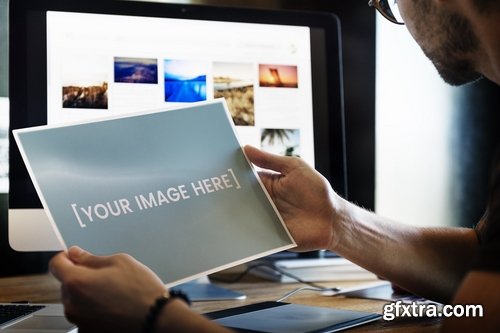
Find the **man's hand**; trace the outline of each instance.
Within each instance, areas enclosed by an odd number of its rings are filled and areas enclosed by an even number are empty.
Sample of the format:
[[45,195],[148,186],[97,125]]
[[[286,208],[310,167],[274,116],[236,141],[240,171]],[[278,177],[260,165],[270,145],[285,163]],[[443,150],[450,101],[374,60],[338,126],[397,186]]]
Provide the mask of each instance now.
[[343,200],[335,193],[326,179],[300,158],[279,156],[271,154],[250,146],[245,146],[244,150],[249,160],[257,166],[265,170],[259,172],[262,181],[298,245],[295,251],[307,251],[321,249],[332,249],[335,244],[335,236],[333,230],[336,213],[336,203]]
[[156,299],[166,291],[164,284],[151,270],[127,254],[119,254],[111,256],[95,256],[77,247],[71,247],[69,251],[60,253],[53,258],[50,263],[50,271],[62,284],[62,298],[67,318],[79,326],[79,330],[83,332],[140,332],[149,309]]

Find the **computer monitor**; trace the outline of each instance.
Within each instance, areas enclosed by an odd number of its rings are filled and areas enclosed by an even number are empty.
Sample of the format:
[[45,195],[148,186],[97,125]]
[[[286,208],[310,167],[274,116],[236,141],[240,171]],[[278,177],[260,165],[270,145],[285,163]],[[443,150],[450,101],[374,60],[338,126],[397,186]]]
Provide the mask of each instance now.
[[[10,2],[10,61],[9,65],[10,129],[14,129],[181,105],[191,102],[225,96],[241,141],[279,154],[300,156],[328,178],[337,192],[347,196],[344,135],[340,29],[339,20],[333,14],[277,11],[128,1],[90,0],[29,0]],[[52,230],[17,148],[13,143],[10,150],[9,237],[11,247],[19,251],[54,251],[62,249]]]

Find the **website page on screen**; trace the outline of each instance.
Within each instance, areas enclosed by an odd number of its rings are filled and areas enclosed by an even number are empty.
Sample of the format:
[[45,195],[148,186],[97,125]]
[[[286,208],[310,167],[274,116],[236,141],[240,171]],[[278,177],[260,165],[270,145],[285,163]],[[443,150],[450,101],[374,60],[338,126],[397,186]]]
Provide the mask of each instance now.
[[58,12],[47,12],[47,44],[48,124],[52,124],[183,105],[187,103],[223,97],[226,101],[242,144],[250,144],[278,154],[300,156],[314,167],[313,105],[312,92],[310,30],[306,27],[145,17]]

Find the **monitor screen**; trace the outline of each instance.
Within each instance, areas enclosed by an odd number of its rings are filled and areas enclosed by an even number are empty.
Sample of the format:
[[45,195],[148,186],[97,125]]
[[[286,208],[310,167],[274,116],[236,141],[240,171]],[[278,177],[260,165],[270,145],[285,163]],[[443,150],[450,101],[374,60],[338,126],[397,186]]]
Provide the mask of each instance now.
[[47,36],[47,123],[51,124],[143,110],[169,107],[221,97],[225,98],[241,141],[284,155],[298,155],[314,166],[314,152],[310,27],[243,23],[117,15],[48,11],[46,16]]
[[[174,107],[192,102],[225,98],[242,144],[250,144],[276,154],[301,157],[327,177],[339,194],[346,195],[345,158],[343,123],[340,34],[337,17],[330,14],[272,11],[125,1],[88,1],[35,0],[31,1],[10,1],[10,129],[83,120],[144,110]],[[54,238],[43,244],[34,240],[19,239],[19,233],[34,224],[44,230],[48,227],[37,220],[46,220],[40,202],[16,147],[10,148],[9,238],[13,247],[19,250],[53,250]]]

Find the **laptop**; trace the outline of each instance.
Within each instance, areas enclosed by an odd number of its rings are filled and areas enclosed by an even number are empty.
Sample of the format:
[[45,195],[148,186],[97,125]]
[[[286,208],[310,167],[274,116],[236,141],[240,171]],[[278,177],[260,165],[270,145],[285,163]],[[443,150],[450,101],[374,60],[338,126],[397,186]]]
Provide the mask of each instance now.
[[0,303],[0,331],[3,333],[63,333],[78,332],[77,326],[71,323],[65,318],[62,304],[28,304],[6,303]]

